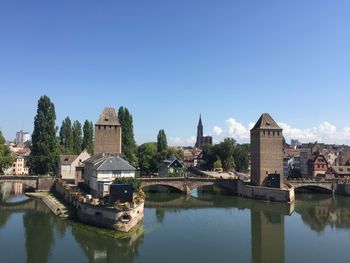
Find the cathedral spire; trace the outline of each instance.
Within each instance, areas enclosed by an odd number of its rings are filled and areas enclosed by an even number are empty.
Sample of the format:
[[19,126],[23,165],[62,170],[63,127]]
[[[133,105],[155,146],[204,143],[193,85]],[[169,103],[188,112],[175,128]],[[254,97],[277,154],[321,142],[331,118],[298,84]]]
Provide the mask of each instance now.
[[203,143],[203,127],[201,117],[201,113],[199,119],[199,120],[197,128],[197,138],[196,142],[195,147],[199,147],[198,148],[202,147]]
[[201,115],[200,113],[198,126],[203,126],[202,123]]

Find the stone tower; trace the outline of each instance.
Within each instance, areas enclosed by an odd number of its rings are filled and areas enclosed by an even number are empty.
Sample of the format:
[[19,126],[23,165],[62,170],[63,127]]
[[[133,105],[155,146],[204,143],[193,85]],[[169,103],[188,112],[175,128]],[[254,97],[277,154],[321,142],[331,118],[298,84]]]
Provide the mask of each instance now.
[[272,118],[268,113],[264,113],[255,125],[251,130],[251,180],[253,185],[260,186],[267,186],[267,178],[269,174],[279,174],[282,179],[283,173],[283,139],[282,130]]
[[122,133],[121,126],[114,108],[105,108],[103,112],[102,112],[98,121],[95,125],[94,153],[94,154],[103,153],[103,152],[107,153],[111,153],[120,154],[122,149],[121,150],[121,145],[122,141],[121,136]]
[[200,114],[199,121],[199,122],[197,126],[197,138],[196,142],[195,147],[200,148],[203,146],[203,127],[201,117],[201,116]]

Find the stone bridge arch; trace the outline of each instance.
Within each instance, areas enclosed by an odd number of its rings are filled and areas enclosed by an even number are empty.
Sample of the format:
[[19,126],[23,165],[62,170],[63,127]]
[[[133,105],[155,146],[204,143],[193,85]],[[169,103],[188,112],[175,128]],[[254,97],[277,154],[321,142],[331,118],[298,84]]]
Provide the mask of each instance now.
[[141,188],[160,185],[170,187],[178,190],[184,193],[190,194],[192,190],[202,187],[211,185],[215,185],[232,190],[235,186],[234,180],[230,180],[210,178],[188,178],[181,177],[177,178],[141,178]]
[[183,186],[181,185],[176,184],[167,182],[141,182],[141,188],[144,189],[149,187],[158,186],[163,186],[168,188],[173,189],[179,192],[183,192]]
[[289,181],[290,184],[296,189],[305,189],[314,191],[323,192],[334,193],[336,186],[335,188],[335,183],[331,181],[313,181],[309,180],[311,181]]

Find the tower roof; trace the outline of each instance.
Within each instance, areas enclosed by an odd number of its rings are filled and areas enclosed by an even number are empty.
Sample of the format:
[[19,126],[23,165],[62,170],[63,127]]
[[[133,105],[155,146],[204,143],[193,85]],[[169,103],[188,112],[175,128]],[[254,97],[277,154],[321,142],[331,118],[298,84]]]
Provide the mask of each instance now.
[[202,124],[201,113],[200,115],[198,125],[198,126],[202,126]]
[[278,125],[268,113],[263,113],[255,125],[252,129],[252,130],[263,129],[280,130],[282,130]]
[[96,125],[108,125],[119,126],[120,124],[118,117],[114,108],[110,107],[109,108],[105,108],[103,112],[101,114],[98,121],[97,121]]

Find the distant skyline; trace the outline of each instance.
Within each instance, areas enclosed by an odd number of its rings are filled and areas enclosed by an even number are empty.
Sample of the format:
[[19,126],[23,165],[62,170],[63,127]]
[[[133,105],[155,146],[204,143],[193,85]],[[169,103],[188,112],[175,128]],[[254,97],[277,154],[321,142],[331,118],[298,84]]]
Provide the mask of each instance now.
[[284,130],[284,135],[288,141],[295,138],[303,142],[317,141],[329,143],[350,144],[350,112],[348,108],[350,93],[350,26],[350,1],[295,0],[291,2],[279,1],[220,1],[198,0],[102,1],[58,1],[0,1],[0,128],[8,140],[14,139],[17,131],[23,129],[32,133],[38,98],[45,94],[55,103],[57,118],[56,125],[60,126],[66,116],[83,123],[85,119],[96,122],[104,107],[127,107],[133,115],[135,135],[138,144],[155,140],[159,129],[165,129],[170,145],[194,145],[199,115],[201,112],[205,135],[213,135],[214,143],[231,136],[240,142],[249,142],[249,130],[263,112],[269,112]]

